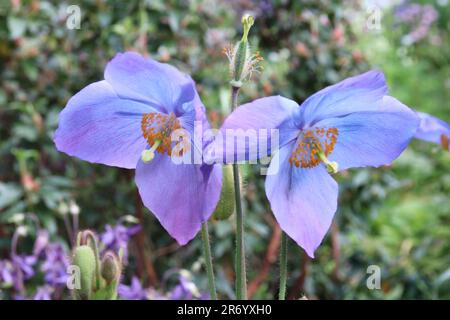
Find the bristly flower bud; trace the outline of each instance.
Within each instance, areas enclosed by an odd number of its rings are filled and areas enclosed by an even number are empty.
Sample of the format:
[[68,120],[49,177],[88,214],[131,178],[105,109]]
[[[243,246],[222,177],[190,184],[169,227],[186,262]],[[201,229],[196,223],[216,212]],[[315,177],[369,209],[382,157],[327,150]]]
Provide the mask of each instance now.
[[244,82],[250,79],[253,72],[258,72],[261,68],[258,63],[263,60],[257,51],[254,55],[251,51],[251,48],[248,41],[248,34],[254,22],[254,18],[249,15],[245,15],[242,17],[243,33],[242,38],[233,46],[224,50],[225,53],[229,59],[230,73],[232,79],[230,82],[233,87],[240,88]]
[[75,297],[79,299],[86,300],[91,299],[93,293],[93,289],[95,280],[96,264],[96,260],[94,252],[90,246],[82,245],[75,248],[74,254],[72,263],[79,268],[80,284],[80,288],[75,289]]
[[108,285],[118,280],[120,276],[121,272],[121,265],[119,259],[113,252],[109,251],[104,254],[104,255],[102,259],[101,266],[101,275]]

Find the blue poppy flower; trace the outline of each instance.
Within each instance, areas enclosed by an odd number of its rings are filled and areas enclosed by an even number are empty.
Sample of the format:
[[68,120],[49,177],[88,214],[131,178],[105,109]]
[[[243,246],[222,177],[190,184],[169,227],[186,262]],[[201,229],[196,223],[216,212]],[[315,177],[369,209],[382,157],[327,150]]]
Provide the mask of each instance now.
[[177,129],[182,129],[189,133],[186,143],[192,147],[197,146],[193,133],[196,122],[202,123],[203,131],[208,128],[204,107],[199,98],[192,79],[172,66],[149,59],[132,52],[118,54],[108,64],[104,73],[104,80],[89,85],[72,97],[59,116],[59,126],[55,134],[54,140],[58,150],[90,162],[137,170],[135,180],[144,204],[158,219],[162,225],[179,244],[184,245],[195,236],[201,227],[201,223],[207,220],[215,208],[220,196],[222,171],[221,166],[186,163],[174,163],[172,157],[175,146],[172,140],[172,135]]
[[[387,87],[383,73],[376,71],[370,71],[361,75],[349,78],[335,85],[330,86],[314,94],[299,106],[295,101],[279,96],[275,96],[259,99],[239,107],[227,118],[220,131],[226,135],[232,130],[278,130],[279,142],[277,150],[268,150],[273,154],[265,184],[266,194],[270,202],[272,210],[281,228],[305,250],[310,257],[314,257],[314,252],[320,244],[329,228],[337,208],[338,185],[330,174],[350,168],[370,166],[375,167],[389,164],[400,155],[416,132],[419,122],[417,114],[394,98],[387,95]],[[239,147],[235,145],[231,148],[227,145],[215,160],[223,157],[236,160],[250,160],[261,156],[259,148],[263,145],[259,134],[259,139],[249,139]],[[208,162],[217,153],[209,151]],[[258,152],[249,152],[257,143]],[[218,148],[216,141],[210,148]]]

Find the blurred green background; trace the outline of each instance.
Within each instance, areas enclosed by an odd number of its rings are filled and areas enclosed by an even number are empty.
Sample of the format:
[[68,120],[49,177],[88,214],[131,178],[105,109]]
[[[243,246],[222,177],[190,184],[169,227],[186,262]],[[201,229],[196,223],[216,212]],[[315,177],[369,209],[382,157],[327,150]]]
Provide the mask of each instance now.
[[[141,203],[134,184],[132,171],[91,164],[57,152],[52,141],[59,113],[70,97],[89,83],[103,79],[103,67],[118,51],[133,50],[174,65],[192,75],[213,126],[218,127],[229,111],[228,73],[227,60],[221,50],[240,37],[240,18],[243,13],[250,12],[257,18],[249,40],[265,59],[263,72],[244,88],[240,98],[241,103],[263,96],[281,94],[300,102],[316,91],[344,78],[376,67],[384,71],[390,87],[390,94],[412,108],[433,114],[450,123],[450,6],[447,0],[425,1],[339,1],[165,0],[123,1],[90,0],[76,1],[0,0],[0,259],[9,259],[12,235],[19,225],[27,225],[30,233],[19,243],[18,252],[31,252],[36,231],[28,216],[36,216],[42,227],[48,231],[52,242],[62,243],[69,251],[70,245],[66,231],[67,213],[61,206],[75,203],[80,209],[80,227],[102,232],[107,224],[115,225],[120,217],[127,215],[135,216],[144,228],[130,240],[130,260],[124,271],[123,282],[129,283],[132,275],[137,275],[143,286],[166,290],[165,274],[170,270],[183,268],[190,271],[197,287],[206,292],[206,273],[202,267],[201,243],[199,237],[184,247],[179,247]],[[301,249],[290,243],[288,291],[290,298],[329,299],[371,298],[388,299],[450,299],[450,153],[425,142],[415,141],[392,166],[378,169],[357,169],[339,174],[340,200],[335,222],[313,260],[308,259]],[[259,167],[245,166],[244,173],[249,288],[252,298],[271,299],[277,296],[279,231],[265,198],[264,177],[259,175]],[[234,219],[212,223],[210,227],[219,295],[223,298],[233,298]],[[366,285],[369,265],[378,265],[381,271],[381,290],[369,290]],[[80,29],[70,29],[66,25],[69,5],[78,5],[81,10]],[[25,295],[31,298],[42,281],[42,276],[36,275],[25,282]],[[14,289],[0,284],[0,299],[14,298]]]

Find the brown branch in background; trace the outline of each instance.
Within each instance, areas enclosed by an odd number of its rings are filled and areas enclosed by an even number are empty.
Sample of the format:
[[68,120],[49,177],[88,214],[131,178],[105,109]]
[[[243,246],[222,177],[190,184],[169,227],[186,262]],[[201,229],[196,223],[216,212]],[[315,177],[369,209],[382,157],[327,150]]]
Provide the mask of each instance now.
[[152,256],[149,244],[143,227],[144,225],[144,218],[143,205],[138,191],[136,188],[135,195],[136,215],[142,228],[136,235],[134,238],[134,242],[136,247],[137,263],[137,270],[139,277],[148,279],[148,284],[152,286],[156,286],[158,282],[157,276],[152,260]]
[[308,272],[309,267],[310,259],[304,251],[303,251],[301,256],[300,269],[300,274],[290,291],[288,298],[289,299],[298,299],[303,297],[304,287],[305,282]]
[[258,289],[260,285],[268,276],[270,271],[271,265],[277,261],[281,237],[281,230],[279,226],[276,222],[272,220],[272,230],[273,228],[272,236],[270,241],[263,261],[262,266],[259,272],[253,281],[249,284],[247,292],[248,298],[251,298],[255,294]]
[[155,257],[155,258],[173,253],[179,249],[180,247],[180,245],[176,242],[173,243],[167,246],[158,248],[153,252],[153,254]]
[[339,233],[339,228],[336,222],[334,221],[333,220],[331,227],[331,241],[332,253],[332,257],[335,263],[333,271],[333,279],[335,280],[339,280],[340,278],[339,270],[340,262],[340,254]]

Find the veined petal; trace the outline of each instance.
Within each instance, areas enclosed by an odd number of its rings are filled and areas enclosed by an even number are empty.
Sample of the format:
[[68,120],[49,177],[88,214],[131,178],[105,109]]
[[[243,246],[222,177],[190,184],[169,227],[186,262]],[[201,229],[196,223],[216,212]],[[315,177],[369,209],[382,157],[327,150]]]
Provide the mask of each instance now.
[[[270,165],[269,172],[278,172],[275,174],[267,176],[265,184],[266,194],[270,202],[272,210],[281,228],[300,246],[305,250],[310,257],[314,257],[314,251],[320,244],[331,224],[331,222],[337,207],[338,186],[334,179],[328,174],[323,164],[307,169],[299,168],[290,165],[288,159],[293,150],[294,143],[290,143],[279,150],[279,161],[272,161]],[[273,167],[279,165],[278,171]]]
[[419,121],[415,113],[396,99],[386,95],[382,100],[378,111],[357,112],[341,117],[325,119],[316,124],[317,127],[330,127],[338,129],[338,136],[334,149],[328,157],[330,161],[336,161],[339,166],[339,170],[344,170],[348,168],[370,166],[376,167],[389,164],[400,155],[407,146],[417,129]]
[[150,162],[145,164],[140,160],[137,166],[135,180],[144,204],[157,218],[170,235],[182,246],[193,238],[201,228],[201,224],[209,218],[216,206],[220,196],[222,181],[222,170],[220,165],[209,166],[205,165],[179,164],[174,164],[169,156],[159,154]]
[[383,72],[373,70],[354,77],[348,78],[336,84],[319,91],[304,101],[301,106],[302,112],[302,122],[303,126],[311,126],[321,120],[328,118],[345,116],[354,112],[371,111],[376,111],[379,106],[379,102],[387,92],[387,87]]
[[147,143],[143,137],[141,130],[141,119],[143,113],[156,112],[155,109],[143,103],[119,97],[107,81],[99,81],[87,86],[69,100],[68,104],[61,112],[59,116],[59,126],[55,133],[54,141],[58,150],[87,161],[131,169],[136,167],[139,158]]
[[142,56],[134,52],[118,53],[108,64],[104,74],[105,80],[109,82],[120,97],[141,101],[151,105],[156,108],[165,113],[175,112],[178,117],[179,108],[186,102],[192,101],[195,93],[195,85],[191,78],[174,67]]
[[[294,115],[298,114],[300,110],[296,102],[280,96],[273,96],[255,100],[252,102],[240,106],[228,116],[221,128],[222,139],[218,140],[211,144],[206,156],[208,160],[223,161],[227,163],[236,161],[253,160],[270,155],[272,147],[276,149],[295,139],[299,131],[294,122]],[[272,130],[277,130],[278,134],[278,138],[272,134]]]
[[442,120],[425,113],[421,112],[416,112],[420,119],[420,123],[417,132],[416,130],[415,138],[438,144],[444,145],[447,144],[448,151],[450,151],[450,146],[448,145],[450,140],[450,125]]

